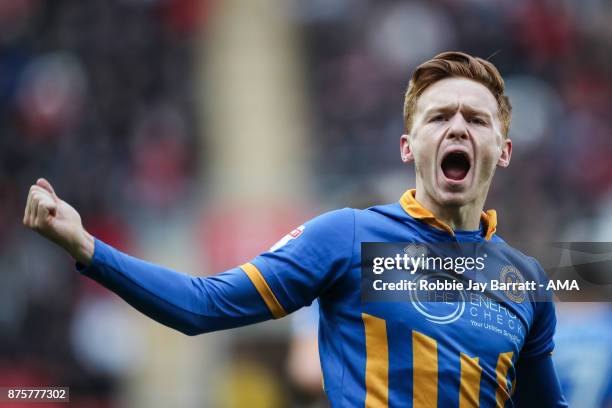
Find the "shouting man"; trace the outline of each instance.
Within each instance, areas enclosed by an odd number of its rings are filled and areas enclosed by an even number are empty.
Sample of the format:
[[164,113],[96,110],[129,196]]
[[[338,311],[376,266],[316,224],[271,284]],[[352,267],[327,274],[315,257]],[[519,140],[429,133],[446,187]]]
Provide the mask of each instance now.
[[[60,199],[46,179],[39,179],[29,192],[23,223],[67,250],[76,259],[78,272],[109,288],[146,315],[189,336],[283,317],[318,298],[320,307],[319,344],[325,391],[333,407],[559,407],[566,406],[551,358],[556,320],[553,303],[531,301],[498,303],[496,307],[513,317],[517,335],[509,336],[472,326],[468,313],[443,324],[429,318],[408,302],[361,302],[361,242],[494,242],[507,246],[496,234],[497,216],[494,210],[482,211],[496,167],[508,167],[513,147],[508,135],[511,108],[500,73],[492,63],[460,52],[445,52],[416,67],[408,86],[404,106],[404,133],[400,138],[401,157],[404,163],[415,163],[417,188],[406,191],[396,203],[359,210],[347,208],[326,213],[295,229],[270,250],[241,266],[210,277],[191,277],[126,255],[86,233],[76,210]],[[514,257],[517,270],[542,270],[531,257]]]

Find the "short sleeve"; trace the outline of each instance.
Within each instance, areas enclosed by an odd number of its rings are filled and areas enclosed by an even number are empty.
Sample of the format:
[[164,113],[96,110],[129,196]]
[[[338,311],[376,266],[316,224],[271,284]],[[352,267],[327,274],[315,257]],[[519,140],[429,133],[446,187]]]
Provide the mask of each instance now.
[[[521,352],[521,357],[534,357],[551,354],[554,348],[554,342],[553,338],[556,327],[556,316],[554,303],[552,297],[548,299],[538,299],[534,304],[535,308],[534,313],[534,320],[531,329],[527,335],[525,343]],[[545,273],[537,261],[532,258],[534,264],[537,272],[541,279],[545,279]]]
[[311,303],[337,282],[348,269],[352,255],[355,234],[353,210],[347,208],[323,214],[300,226],[284,237],[267,252],[258,256],[250,262],[241,266],[254,285],[275,318],[281,317]]

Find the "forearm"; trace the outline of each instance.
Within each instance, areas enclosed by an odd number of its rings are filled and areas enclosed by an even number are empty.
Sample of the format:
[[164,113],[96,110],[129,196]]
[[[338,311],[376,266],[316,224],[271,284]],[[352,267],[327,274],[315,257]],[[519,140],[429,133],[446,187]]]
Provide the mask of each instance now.
[[98,240],[94,240],[95,248],[89,266],[77,265],[82,274],[95,280],[121,297],[131,305],[146,315],[165,325],[189,335],[235,327],[258,322],[271,318],[270,313],[255,288],[244,273],[237,268],[216,276],[207,278],[194,277],[149,263],[125,254]]
[[85,230],[86,229],[81,228],[74,242],[64,248],[78,263],[84,266],[88,266],[91,262],[94,254],[95,238]]

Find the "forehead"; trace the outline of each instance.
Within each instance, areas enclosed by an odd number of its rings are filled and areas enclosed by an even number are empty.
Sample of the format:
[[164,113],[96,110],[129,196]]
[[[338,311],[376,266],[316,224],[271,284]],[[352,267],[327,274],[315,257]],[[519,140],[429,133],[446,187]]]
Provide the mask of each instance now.
[[498,110],[497,102],[491,92],[482,84],[473,80],[465,78],[446,78],[432,84],[422,93],[417,102],[417,112],[422,112],[439,107],[454,105],[466,106],[474,109],[489,112],[493,117]]

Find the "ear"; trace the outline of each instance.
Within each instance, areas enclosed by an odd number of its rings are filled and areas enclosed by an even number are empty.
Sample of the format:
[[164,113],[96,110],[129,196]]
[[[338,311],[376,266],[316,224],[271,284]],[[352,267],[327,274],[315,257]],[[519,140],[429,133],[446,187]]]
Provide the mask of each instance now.
[[410,146],[410,135],[407,134],[403,134],[400,139],[400,148],[401,158],[404,163],[408,163],[414,160],[414,158],[412,150]]
[[512,141],[508,138],[507,138],[502,141],[501,152],[497,165],[501,167],[508,167],[510,163],[512,152]]

